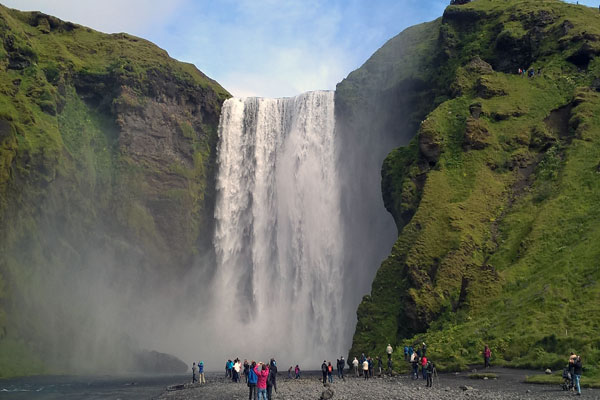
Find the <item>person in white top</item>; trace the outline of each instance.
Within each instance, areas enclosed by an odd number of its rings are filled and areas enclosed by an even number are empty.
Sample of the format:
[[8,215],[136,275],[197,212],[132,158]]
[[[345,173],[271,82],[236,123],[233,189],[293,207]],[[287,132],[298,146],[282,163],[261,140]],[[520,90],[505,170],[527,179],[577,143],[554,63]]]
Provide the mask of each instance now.
[[386,351],[388,358],[388,360],[390,360],[393,352],[393,349],[391,345],[392,344],[388,344],[387,349],[386,347]]
[[353,368],[354,368],[355,376],[358,377],[359,375],[358,369],[359,363],[358,359],[355,356],[354,359],[352,362]]
[[363,373],[366,381],[369,377],[369,364],[367,360],[365,360],[362,365]]

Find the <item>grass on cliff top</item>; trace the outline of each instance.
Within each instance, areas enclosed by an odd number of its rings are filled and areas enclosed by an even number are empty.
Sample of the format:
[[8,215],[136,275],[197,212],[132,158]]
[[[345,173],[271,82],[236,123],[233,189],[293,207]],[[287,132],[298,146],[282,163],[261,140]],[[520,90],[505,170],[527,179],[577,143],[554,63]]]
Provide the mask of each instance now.
[[[225,98],[231,95],[217,83],[198,70],[194,65],[177,61],[169,57],[168,53],[149,41],[124,33],[106,34],[78,25],[63,22],[53,17],[40,17],[38,13],[22,12],[10,9],[0,5],[0,18],[4,20],[9,29],[17,38],[18,45],[35,59],[41,60],[43,68],[52,72],[57,69],[103,75],[110,71],[116,71],[137,80],[145,80],[148,71],[161,71],[176,78],[204,88],[211,88],[221,97]],[[19,36],[28,38],[26,41],[19,40]],[[50,27],[45,21],[50,20]]]

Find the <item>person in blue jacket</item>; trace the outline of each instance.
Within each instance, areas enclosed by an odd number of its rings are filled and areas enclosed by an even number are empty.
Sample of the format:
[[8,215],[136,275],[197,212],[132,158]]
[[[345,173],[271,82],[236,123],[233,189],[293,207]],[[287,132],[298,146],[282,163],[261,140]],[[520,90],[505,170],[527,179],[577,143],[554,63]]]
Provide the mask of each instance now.
[[206,383],[205,379],[204,368],[203,360],[198,363],[198,381],[200,384],[204,384]]
[[257,398],[257,387],[258,377],[254,370],[256,363],[255,361],[252,361],[249,370],[248,380],[249,394],[249,400],[256,400]]

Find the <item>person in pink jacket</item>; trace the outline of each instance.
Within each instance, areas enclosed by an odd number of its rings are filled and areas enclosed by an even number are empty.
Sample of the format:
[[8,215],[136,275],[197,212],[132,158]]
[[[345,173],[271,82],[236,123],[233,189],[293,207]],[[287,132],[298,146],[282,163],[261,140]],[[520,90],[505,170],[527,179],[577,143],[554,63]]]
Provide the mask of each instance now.
[[257,388],[258,396],[258,400],[262,399],[267,400],[267,380],[269,373],[269,368],[267,364],[261,362],[255,366],[254,371],[258,377]]

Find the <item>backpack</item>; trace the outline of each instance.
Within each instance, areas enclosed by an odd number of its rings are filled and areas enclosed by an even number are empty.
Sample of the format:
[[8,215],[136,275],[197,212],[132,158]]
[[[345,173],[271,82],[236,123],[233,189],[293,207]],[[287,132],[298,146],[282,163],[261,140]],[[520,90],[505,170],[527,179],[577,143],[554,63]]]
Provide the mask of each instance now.
[[324,362],[321,367],[322,372],[327,372],[327,366]]
[[333,368],[330,364],[327,369],[328,369],[328,372],[332,372]]

